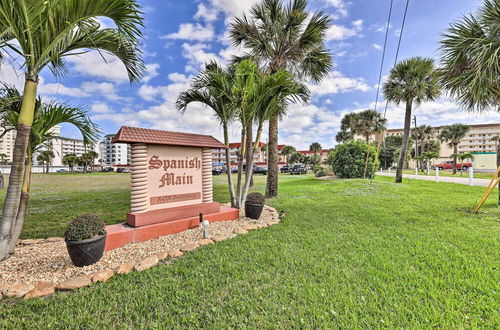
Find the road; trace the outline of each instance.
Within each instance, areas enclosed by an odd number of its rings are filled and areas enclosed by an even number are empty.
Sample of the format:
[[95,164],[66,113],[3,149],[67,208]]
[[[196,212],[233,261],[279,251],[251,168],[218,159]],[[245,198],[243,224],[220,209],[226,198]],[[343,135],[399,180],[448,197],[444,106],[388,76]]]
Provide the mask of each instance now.
[[[460,177],[439,176],[439,182],[445,182],[452,183],[469,185],[469,180],[468,176]],[[436,181],[435,176],[427,175],[423,175],[403,174],[403,177],[413,179],[431,181]],[[488,186],[490,179],[485,179],[473,178],[473,186]],[[384,172],[376,172],[377,175],[393,177],[395,176],[395,172],[390,173]]]

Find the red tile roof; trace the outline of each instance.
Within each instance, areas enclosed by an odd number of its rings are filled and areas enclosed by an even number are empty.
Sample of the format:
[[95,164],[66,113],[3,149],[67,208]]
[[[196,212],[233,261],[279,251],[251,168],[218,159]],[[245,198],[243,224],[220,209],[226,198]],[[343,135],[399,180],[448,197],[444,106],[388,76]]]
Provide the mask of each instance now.
[[212,148],[227,148],[225,145],[210,135],[204,135],[188,133],[167,131],[134,127],[122,126],[112,140],[113,143],[140,143],[165,145],[188,146]]
[[[313,151],[305,150],[301,150],[303,151],[298,151],[298,153],[305,154],[315,154],[315,152]],[[316,154],[323,154],[328,153],[329,149],[323,149],[319,152],[316,152]]]
[[[229,147],[232,148],[240,148],[241,144],[242,143],[229,143]],[[265,143],[261,142],[259,142],[259,147],[261,147],[265,145]]]

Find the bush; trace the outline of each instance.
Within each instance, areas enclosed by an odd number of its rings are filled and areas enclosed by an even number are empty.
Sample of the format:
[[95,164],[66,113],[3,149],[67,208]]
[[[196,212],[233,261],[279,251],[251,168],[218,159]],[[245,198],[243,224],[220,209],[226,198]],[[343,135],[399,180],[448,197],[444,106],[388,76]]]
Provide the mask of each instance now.
[[324,170],[324,167],[320,166],[322,165],[316,164],[314,165],[313,165],[312,169],[314,173],[316,173],[321,170]]
[[323,168],[318,170],[315,173],[315,177],[323,177],[327,175],[326,169]]
[[378,168],[378,161],[376,161],[375,155],[376,149],[365,142],[361,140],[344,143],[339,145],[329,154],[328,162],[331,167],[334,174],[340,178],[363,178],[367,153],[369,150],[369,155],[366,173],[366,178],[372,178],[374,175],[374,170]]
[[254,192],[247,195],[246,202],[253,204],[263,205],[265,201],[265,197],[260,193],[258,192]]
[[90,214],[84,214],[77,217],[71,222],[70,222],[64,235],[65,239],[68,241],[79,241],[94,238],[95,236],[102,235],[106,233],[105,228],[105,224],[98,216]]

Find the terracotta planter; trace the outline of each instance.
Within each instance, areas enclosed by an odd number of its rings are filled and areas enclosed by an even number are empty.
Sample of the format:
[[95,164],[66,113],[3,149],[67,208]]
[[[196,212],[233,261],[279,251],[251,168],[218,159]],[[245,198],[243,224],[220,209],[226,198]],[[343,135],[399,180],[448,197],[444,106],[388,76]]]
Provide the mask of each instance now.
[[107,233],[91,239],[84,240],[80,241],[65,241],[69,255],[74,265],[78,267],[81,267],[93,264],[99,261],[102,257],[104,251],[106,240]]
[[247,202],[245,202],[245,216],[249,218],[257,220],[260,218],[264,205],[262,204],[255,204]]

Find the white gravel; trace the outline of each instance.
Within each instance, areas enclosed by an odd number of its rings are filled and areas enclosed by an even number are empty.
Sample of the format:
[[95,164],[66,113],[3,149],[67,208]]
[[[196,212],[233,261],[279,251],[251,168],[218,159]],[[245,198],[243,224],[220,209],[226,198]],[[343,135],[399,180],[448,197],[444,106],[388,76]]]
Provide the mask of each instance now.
[[[165,252],[178,249],[185,244],[197,242],[204,238],[201,228],[194,228],[189,230],[175,234],[164,236],[156,239],[138,243],[134,243],[106,252],[103,257],[98,263],[84,267],[76,267],[72,265],[63,241],[46,240],[40,243],[28,245],[18,245],[14,255],[0,263],[0,285],[6,284],[10,285],[18,283],[33,283],[44,281],[56,283],[83,274],[90,275],[106,269],[114,269],[125,263],[135,263],[151,255],[161,252]],[[230,235],[235,229],[258,223],[268,224],[277,222],[278,214],[273,208],[266,206],[263,211],[261,218],[257,221],[242,216],[239,220],[210,223],[210,237]]]

